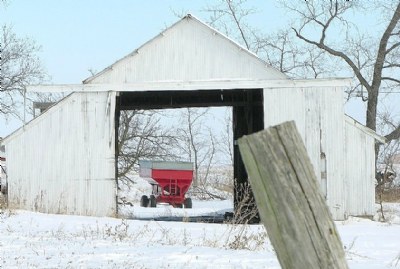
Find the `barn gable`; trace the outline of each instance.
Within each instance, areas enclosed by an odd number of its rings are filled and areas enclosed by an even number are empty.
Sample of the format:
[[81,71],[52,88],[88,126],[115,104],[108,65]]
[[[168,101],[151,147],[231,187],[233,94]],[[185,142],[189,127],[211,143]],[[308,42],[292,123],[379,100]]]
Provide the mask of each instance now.
[[130,83],[160,81],[188,81],[230,79],[286,79],[286,75],[269,66],[257,56],[216,30],[205,24],[191,15],[188,15],[136,50],[94,76],[83,81],[83,83]]

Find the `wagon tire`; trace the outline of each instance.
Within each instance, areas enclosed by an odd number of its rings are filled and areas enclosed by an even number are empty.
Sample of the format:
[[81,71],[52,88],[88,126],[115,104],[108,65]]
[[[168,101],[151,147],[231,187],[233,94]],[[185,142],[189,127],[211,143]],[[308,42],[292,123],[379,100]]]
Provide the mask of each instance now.
[[156,197],[154,195],[150,195],[150,207],[156,207],[157,201],[156,202]]
[[143,207],[147,207],[149,204],[149,198],[145,195],[144,194],[141,198],[140,202],[140,206]]
[[190,198],[186,198],[184,201],[184,207],[187,208],[192,208],[192,199]]

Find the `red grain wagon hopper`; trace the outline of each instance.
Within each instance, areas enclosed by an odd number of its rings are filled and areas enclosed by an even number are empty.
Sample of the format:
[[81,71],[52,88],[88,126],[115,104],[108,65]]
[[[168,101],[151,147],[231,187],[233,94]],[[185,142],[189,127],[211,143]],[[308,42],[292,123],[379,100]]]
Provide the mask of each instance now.
[[156,203],[168,203],[175,207],[179,207],[192,208],[192,202],[191,198],[185,198],[185,195],[191,185],[193,177],[193,164],[189,162],[177,162],[155,161],[139,161],[140,170],[138,175],[148,181],[152,186],[152,193],[149,198],[146,194],[141,197],[140,205],[143,207],[156,207]]

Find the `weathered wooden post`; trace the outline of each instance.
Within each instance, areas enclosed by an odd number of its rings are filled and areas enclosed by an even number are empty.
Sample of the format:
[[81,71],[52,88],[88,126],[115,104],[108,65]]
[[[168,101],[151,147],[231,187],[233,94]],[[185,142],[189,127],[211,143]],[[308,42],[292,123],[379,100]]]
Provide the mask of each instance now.
[[287,122],[280,125],[269,128],[265,130],[239,139],[239,147],[249,178],[261,219],[265,226],[282,268],[298,269],[331,268],[348,268],[343,247],[330,213],[319,188],[315,174],[301,137],[298,132],[294,122]]

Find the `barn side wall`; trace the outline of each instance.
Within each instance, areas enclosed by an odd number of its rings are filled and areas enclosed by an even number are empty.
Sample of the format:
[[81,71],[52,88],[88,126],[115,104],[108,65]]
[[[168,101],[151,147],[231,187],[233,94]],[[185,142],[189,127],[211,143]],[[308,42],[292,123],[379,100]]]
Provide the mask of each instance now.
[[314,168],[322,193],[326,197],[327,203],[335,220],[341,220],[345,218],[346,206],[346,197],[344,193],[345,187],[344,181],[343,152],[344,128],[344,115],[342,99],[342,87],[309,87],[307,88],[292,88],[264,89],[264,107],[265,127],[279,124],[285,121],[294,120],[299,131],[302,137]]
[[10,208],[23,209],[49,213],[69,214],[99,216],[115,216],[116,208],[115,155],[114,141],[115,137],[114,121],[115,107],[115,93],[109,92],[94,92],[92,93],[74,93],[63,100],[10,136],[5,139],[8,174],[9,204]]
[[375,139],[362,130],[358,128],[348,121],[345,121],[345,181],[347,201],[346,215],[357,216],[370,216],[374,214],[375,194],[375,170],[374,149]]

